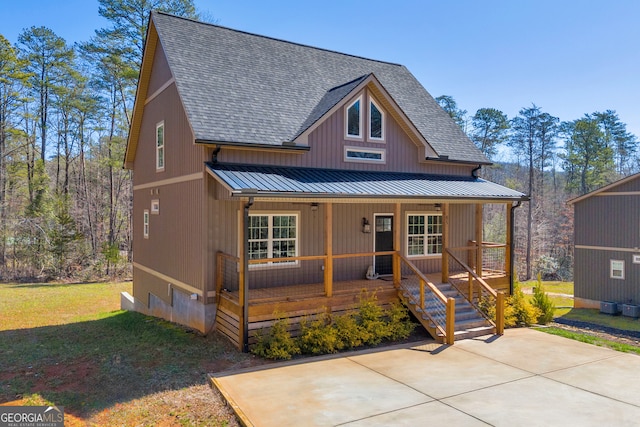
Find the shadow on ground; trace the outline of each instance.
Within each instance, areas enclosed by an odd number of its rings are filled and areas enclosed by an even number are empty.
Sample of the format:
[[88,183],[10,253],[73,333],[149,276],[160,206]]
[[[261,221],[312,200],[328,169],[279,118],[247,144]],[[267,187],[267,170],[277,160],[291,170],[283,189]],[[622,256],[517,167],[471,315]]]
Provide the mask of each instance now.
[[206,382],[206,373],[235,368],[247,367],[260,361],[238,352],[223,338],[216,334],[205,337],[170,323],[133,312],[117,311],[105,314],[99,320],[60,325],[0,332],[0,403],[13,401],[35,394],[56,405],[64,406],[67,412],[85,418],[116,404],[166,390],[175,390]]

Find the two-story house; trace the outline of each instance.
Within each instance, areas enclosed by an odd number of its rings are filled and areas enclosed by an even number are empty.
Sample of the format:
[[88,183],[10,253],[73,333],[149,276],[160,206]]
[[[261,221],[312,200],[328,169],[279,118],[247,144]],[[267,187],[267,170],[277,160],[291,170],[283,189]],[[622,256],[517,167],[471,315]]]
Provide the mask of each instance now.
[[[436,337],[453,343],[453,334],[497,332],[501,330],[474,309],[480,295],[499,300],[499,291],[510,292],[512,208],[527,196],[478,177],[479,168],[490,163],[405,66],[302,45],[155,12],[151,15],[124,165],[134,170],[134,220],[133,305],[136,310],[185,324],[205,332],[215,327],[245,349],[256,329],[270,325],[276,312],[292,321],[328,310],[338,312],[354,307],[363,289],[375,292],[381,305],[402,299]],[[482,241],[482,211],[486,203],[504,206],[507,241],[493,244]]]

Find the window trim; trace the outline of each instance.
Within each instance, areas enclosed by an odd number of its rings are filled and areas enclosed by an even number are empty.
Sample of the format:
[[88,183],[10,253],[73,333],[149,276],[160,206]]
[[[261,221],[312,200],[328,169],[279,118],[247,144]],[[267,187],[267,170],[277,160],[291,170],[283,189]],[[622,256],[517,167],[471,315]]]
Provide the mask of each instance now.
[[[161,172],[165,170],[166,160],[166,139],[165,124],[164,120],[157,123],[155,133],[155,148],[156,168],[156,172]],[[162,144],[160,147],[158,144],[158,130],[162,128]],[[159,154],[162,150],[162,166],[159,165],[160,156]]]
[[[269,216],[268,233],[268,255],[272,255],[273,245],[273,217],[280,216],[293,216],[296,218],[295,233],[295,252],[294,256],[298,258],[300,251],[300,211],[253,211],[249,213],[249,217],[256,216]],[[288,268],[297,267],[301,264],[298,260],[287,262],[270,262],[269,259],[274,259],[271,257],[263,259],[266,261],[255,264],[249,264],[249,269],[253,270],[279,268]],[[247,235],[247,245],[252,240]]]
[[636,264],[640,264],[640,255],[638,254],[634,254],[633,257],[633,263]]
[[[624,280],[625,278],[625,261],[623,260],[610,259],[610,277],[611,279]],[[614,263],[621,263],[621,268],[616,268],[614,269]],[[618,270],[621,272],[621,275],[619,276],[614,275],[614,270]]]
[[[364,147],[344,146],[344,161],[347,162],[370,163],[382,164],[386,164],[386,150],[384,149],[372,148]],[[348,154],[350,151],[355,152],[372,153],[381,154],[381,160],[373,159],[359,158],[349,157]]]
[[[375,101],[374,97],[370,97],[368,105],[368,140],[379,143],[385,143],[385,129],[386,115],[384,111],[381,107],[379,103]],[[380,112],[381,116],[381,137],[379,138],[371,136],[372,128],[372,104]]]
[[[346,139],[350,139],[363,140],[363,110],[362,106],[363,102],[363,95],[361,94],[351,102],[346,105],[344,111],[344,121],[345,119],[344,128],[344,134]],[[359,135],[353,135],[349,134],[349,109],[358,102],[360,102],[359,115]]]
[[146,239],[150,238],[149,237],[150,225],[149,226],[150,221],[150,217],[148,208],[143,211],[143,237]]
[[[438,253],[426,253],[427,245],[427,238],[430,236],[438,236],[443,237],[443,233],[435,234],[427,234],[427,228],[428,222],[426,217],[431,216],[437,216],[441,218],[442,226],[443,224],[443,217],[442,212],[434,211],[409,211],[405,213],[405,238],[404,251],[407,258],[416,259],[420,258],[425,259],[442,258],[442,252]],[[424,237],[423,248],[423,254],[409,254],[409,237],[414,235],[409,234],[409,216],[421,216],[425,217],[425,231],[422,237]],[[441,249],[444,250],[443,244]]]

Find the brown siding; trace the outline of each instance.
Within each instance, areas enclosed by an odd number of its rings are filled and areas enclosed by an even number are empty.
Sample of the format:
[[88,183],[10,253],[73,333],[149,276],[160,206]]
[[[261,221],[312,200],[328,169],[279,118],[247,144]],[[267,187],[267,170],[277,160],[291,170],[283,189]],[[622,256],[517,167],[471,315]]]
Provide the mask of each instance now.
[[[134,185],[136,185],[168,179],[203,171],[203,166],[205,151],[202,147],[194,144],[191,129],[181,104],[175,84],[171,84],[159,95],[146,105],[142,121],[140,139],[137,149],[134,165]],[[165,169],[161,172],[156,172],[155,161],[155,138],[156,124],[162,121],[165,123]]]
[[[310,151],[303,154],[291,154],[242,150],[232,150],[224,147],[219,156],[220,162],[260,164],[287,165],[291,166],[359,170],[394,171],[457,175],[469,175],[474,166],[449,164],[422,163],[418,161],[421,154],[419,148],[400,127],[390,114],[385,114],[385,143],[367,142],[365,126],[365,137],[361,140],[346,139],[344,125],[344,108],[340,108],[315,129],[309,136]],[[350,162],[344,160],[344,146],[364,148],[386,149],[386,164]],[[365,96],[365,111],[368,104]]]
[[[178,280],[205,292],[203,281],[203,242],[204,234],[202,225],[203,179],[134,191],[134,262]],[[143,238],[143,210],[149,209],[154,198],[160,201],[160,211],[158,215],[150,214],[149,231],[149,239]],[[159,289],[155,295],[166,298],[166,289]],[[161,288],[166,288],[164,281]],[[134,282],[136,287],[140,284]]]
[[172,78],[172,74],[167,62],[164,52],[160,43],[158,43],[155,49],[154,60],[152,68],[152,73],[150,77],[149,84],[147,91],[147,97],[153,95],[155,91]]
[[[394,214],[395,204],[350,204],[334,203],[333,208],[333,226],[332,233],[334,254],[365,253],[374,251],[374,232],[366,234],[361,232],[361,222],[363,217],[374,223],[374,214]],[[209,217],[210,223],[209,238],[208,265],[215,265],[215,254],[220,251],[237,256],[239,252],[237,236],[240,230],[243,205],[241,201],[216,200],[217,191],[226,192],[220,185],[212,185],[209,195]],[[310,203],[274,203],[256,202],[251,208],[250,212],[265,211],[299,212],[299,254],[303,256],[324,254],[324,222],[325,204],[319,204],[317,211],[312,211]],[[252,271],[249,277],[250,282],[265,287],[293,284],[319,283],[323,281],[322,261],[302,261],[295,267],[272,268]],[[474,238],[474,205],[451,205],[451,241],[453,246],[466,246],[468,241]],[[334,280],[339,281],[361,279],[365,277],[368,267],[373,264],[372,256],[334,260]],[[401,226],[401,253],[406,254],[406,212],[435,212],[432,204],[409,204],[401,206],[401,221],[394,220],[394,226]],[[412,260],[424,273],[441,272],[441,257],[412,258]],[[215,279],[215,268],[210,268],[208,279],[212,284]]]

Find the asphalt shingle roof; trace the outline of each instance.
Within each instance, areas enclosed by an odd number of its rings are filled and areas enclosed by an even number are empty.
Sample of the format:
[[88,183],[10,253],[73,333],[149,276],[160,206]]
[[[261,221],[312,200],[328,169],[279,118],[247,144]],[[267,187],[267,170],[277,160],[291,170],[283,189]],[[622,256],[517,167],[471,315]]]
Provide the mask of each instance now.
[[178,91],[197,140],[236,143],[279,145],[286,141],[291,141],[338,102],[366,76],[373,74],[422,135],[440,156],[448,156],[450,160],[483,163],[489,162],[410,72],[402,65],[378,61],[283,41],[160,13],[154,11],[152,18],[175,80]]
[[413,173],[324,169],[214,163],[207,163],[208,169],[233,192],[244,195],[269,196],[376,198],[462,199],[477,200],[525,200],[526,196],[522,193],[482,179],[469,176],[448,176]]

